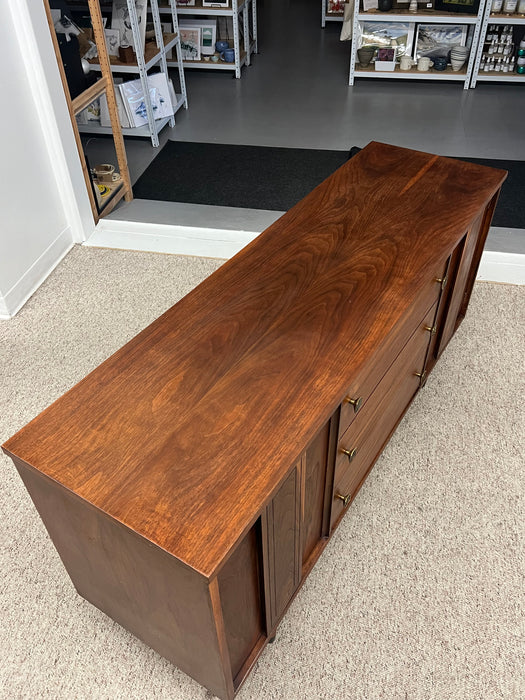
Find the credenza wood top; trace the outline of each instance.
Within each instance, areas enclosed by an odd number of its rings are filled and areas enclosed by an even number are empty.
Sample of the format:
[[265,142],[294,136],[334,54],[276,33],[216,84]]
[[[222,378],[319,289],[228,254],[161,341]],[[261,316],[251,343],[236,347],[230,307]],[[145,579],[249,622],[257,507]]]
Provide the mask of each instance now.
[[415,301],[419,290],[438,262],[442,262],[501,185],[506,172],[377,143],[370,144],[217,271],[5,443],[5,451],[37,469],[210,578],[266,503],[304,448],[344,398],[346,388]]

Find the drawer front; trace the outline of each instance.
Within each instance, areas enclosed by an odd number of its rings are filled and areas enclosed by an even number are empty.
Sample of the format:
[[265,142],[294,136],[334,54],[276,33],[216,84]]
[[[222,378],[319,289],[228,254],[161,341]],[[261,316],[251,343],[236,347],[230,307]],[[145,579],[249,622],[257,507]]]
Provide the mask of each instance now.
[[345,507],[350,503],[375,460],[379,455],[393,430],[420,385],[423,371],[437,305],[435,304],[427,314],[366,403],[356,416],[348,430],[339,439],[334,479],[334,486],[331,516],[331,527],[335,524]]
[[340,438],[363,410],[370,396],[401,350],[412,334],[418,322],[426,313],[429,308],[438,302],[442,291],[442,280],[446,279],[449,261],[447,260],[445,265],[440,265],[433,273],[428,276],[428,280],[419,294],[416,302],[400,324],[382,346],[377,356],[368,363],[369,369],[355,379],[348,388],[347,395],[341,406],[339,432]]

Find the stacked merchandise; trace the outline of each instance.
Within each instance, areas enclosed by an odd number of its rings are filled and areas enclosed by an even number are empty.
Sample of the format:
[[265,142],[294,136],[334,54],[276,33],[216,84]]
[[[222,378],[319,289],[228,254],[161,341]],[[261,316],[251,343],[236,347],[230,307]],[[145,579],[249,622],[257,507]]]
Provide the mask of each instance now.
[[[128,0],[112,0],[111,14],[102,18],[108,53],[113,66],[124,63],[136,63],[134,35],[132,31]],[[115,93],[121,128],[133,128],[148,124],[148,112],[141,79],[128,80],[114,75]],[[174,114],[174,105],[177,101],[173,85],[164,72],[147,74],[148,91],[154,120],[163,119]],[[82,126],[90,125],[111,128],[111,123],[106,95],[102,95],[76,116],[77,123]],[[155,31],[147,22],[148,3],[143,0],[134,0],[139,32],[140,52],[145,52],[146,40],[154,40]],[[84,63],[89,71],[89,64],[96,64],[98,60],[97,46],[92,39],[92,28],[84,27],[81,36],[83,40],[80,48]],[[81,19],[86,25],[91,23],[90,15]],[[164,30],[172,31],[171,23],[165,25]]]
[[185,60],[201,60],[201,57],[214,55],[215,51],[215,47],[217,36],[217,23],[215,18],[203,19],[179,19],[179,28],[181,39],[183,58]]
[[492,0],[491,7],[491,14],[501,14],[510,15],[514,14],[525,15],[525,0]]
[[[123,82],[121,78],[115,78],[115,93],[121,128],[132,128],[148,124],[147,113],[142,84],[140,79]],[[163,72],[148,75],[149,94],[155,121],[173,115],[176,98],[173,84],[171,80],[167,80]],[[103,95],[76,116],[77,124],[82,125],[87,125],[91,122],[96,122],[102,127],[111,128],[107,97]]]
[[[120,105],[121,100],[130,127],[142,126],[148,123],[146,107],[141,79],[136,79],[118,84],[118,91],[117,104]],[[175,98],[173,86],[164,73],[160,72],[148,75],[149,93],[154,119],[162,119],[173,115]]]
[[481,60],[479,70],[485,72],[518,73],[525,74],[525,40],[520,41],[519,48],[514,40],[513,25],[489,25],[486,36]]

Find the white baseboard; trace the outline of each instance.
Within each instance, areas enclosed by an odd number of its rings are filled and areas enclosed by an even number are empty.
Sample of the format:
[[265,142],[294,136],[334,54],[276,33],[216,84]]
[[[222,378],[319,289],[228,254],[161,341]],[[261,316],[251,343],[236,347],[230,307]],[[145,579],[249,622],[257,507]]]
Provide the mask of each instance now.
[[[198,227],[130,221],[103,219],[98,224],[93,235],[83,244],[89,246],[154,252],[229,259],[262,232],[257,230],[236,230],[221,228]],[[503,282],[515,284],[525,284],[525,255],[521,254],[489,251],[483,253],[477,279],[488,281]]]
[[525,282],[525,254],[510,253],[491,251],[484,251],[482,255],[480,266],[478,272],[477,279],[480,280],[523,285]]
[[6,301],[2,295],[0,295],[0,319],[5,320],[6,320],[12,317],[9,313]]
[[103,219],[98,223],[94,232],[83,244],[89,246],[196,256],[228,259],[234,255],[258,235],[261,231],[244,231],[215,228],[199,227]]
[[71,228],[67,226],[33,264],[4,296],[0,296],[0,319],[11,319],[27,301],[70,250],[74,245]]

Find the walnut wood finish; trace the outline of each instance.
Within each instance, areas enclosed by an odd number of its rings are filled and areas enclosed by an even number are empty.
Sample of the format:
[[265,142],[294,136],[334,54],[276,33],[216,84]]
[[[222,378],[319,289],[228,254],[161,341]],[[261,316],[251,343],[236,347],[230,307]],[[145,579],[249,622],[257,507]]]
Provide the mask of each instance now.
[[457,262],[458,268],[453,280],[454,288],[454,294],[449,295],[444,324],[441,329],[437,351],[439,355],[447,345],[457,328],[463,316],[459,313],[464,304],[464,298],[467,291],[467,285],[471,277],[472,261],[475,253],[478,248],[479,234],[482,223],[481,216],[469,230],[462,242],[460,249],[460,256]]
[[[502,171],[374,143],[337,171],[238,254],[6,443],[8,450],[210,578],[241,534],[251,527],[262,505],[276,490],[289,468],[342,400],[351,376],[360,370],[416,300],[437,260],[444,261],[480,210],[491,199],[505,177]],[[293,428],[282,419],[283,407],[294,417]]]
[[257,643],[264,635],[265,629],[263,621],[262,568],[259,556],[260,548],[260,527],[254,526],[236,549],[218,576],[219,589],[233,680],[238,676],[246,660]]
[[447,272],[449,261],[439,263],[427,271],[427,279],[414,303],[394,330],[385,339],[381,346],[376,350],[373,362],[369,362],[364,371],[353,377],[346,396],[341,405],[339,431],[340,436],[346,431],[349,426],[360,415],[347,400],[347,398],[361,399],[361,410],[389,366],[395,359],[409,336],[413,331],[431,306],[437,304],[442,294],[443,289],[438,280],[444,278]]
[[[231,699],[319,555],[345,504],[337,496],[338,487],[356,491],[420,385],[415,369],[430,369],[464,314],[504,171],[372,142],[237,255],[2,446],[12,456],[79,592],[221,697]],[[355,435],[365,448],[357,463],[342,466],[336,451]],[[156,603],[153,608],[143,589],[150,566],[154,569]],[[357,414],[343,398],[362,393],[364,406]],[[439,326],[437,335],[421,329],[433,323]],[[448,269],[449,284],[439,283]]]
[[222,619],[217,626],[214,609],[206,580],[168,554],[37,471],[14,458],[15,464],[29,492],[78,593],[220,697],[228,697],[228,681],[221,663],[223,656]]
[[296,465],[268,507],[268,565],[270,576],[269,600],[271,613],[271,629],[277,624],[299,584],[301,577],[300,542],[300,530],[299,526],[300,512],[300,465]]
[[[334,502],[332,508],[332,525],[336,523],[343,510],[343,501],[335,495],[350,496],[350,503],[376,460],[412,398],[420,386],[420,374],[424,372],[425,358],[431,335],[425,328],[433,326],[436,310],[435,304],[428,313],[384,376],[376,389],[339,441],[334,483]],[[356,454],[350,461],[344,450]]]
[[302,565],[305,564],[324,534],[325,495],[326,489],[330,433],[331,422],[328,422],[319,432],[315,439],[309,446],[305,452],[302,468],[302,476],[304,481],[301,490],[301,556]]

